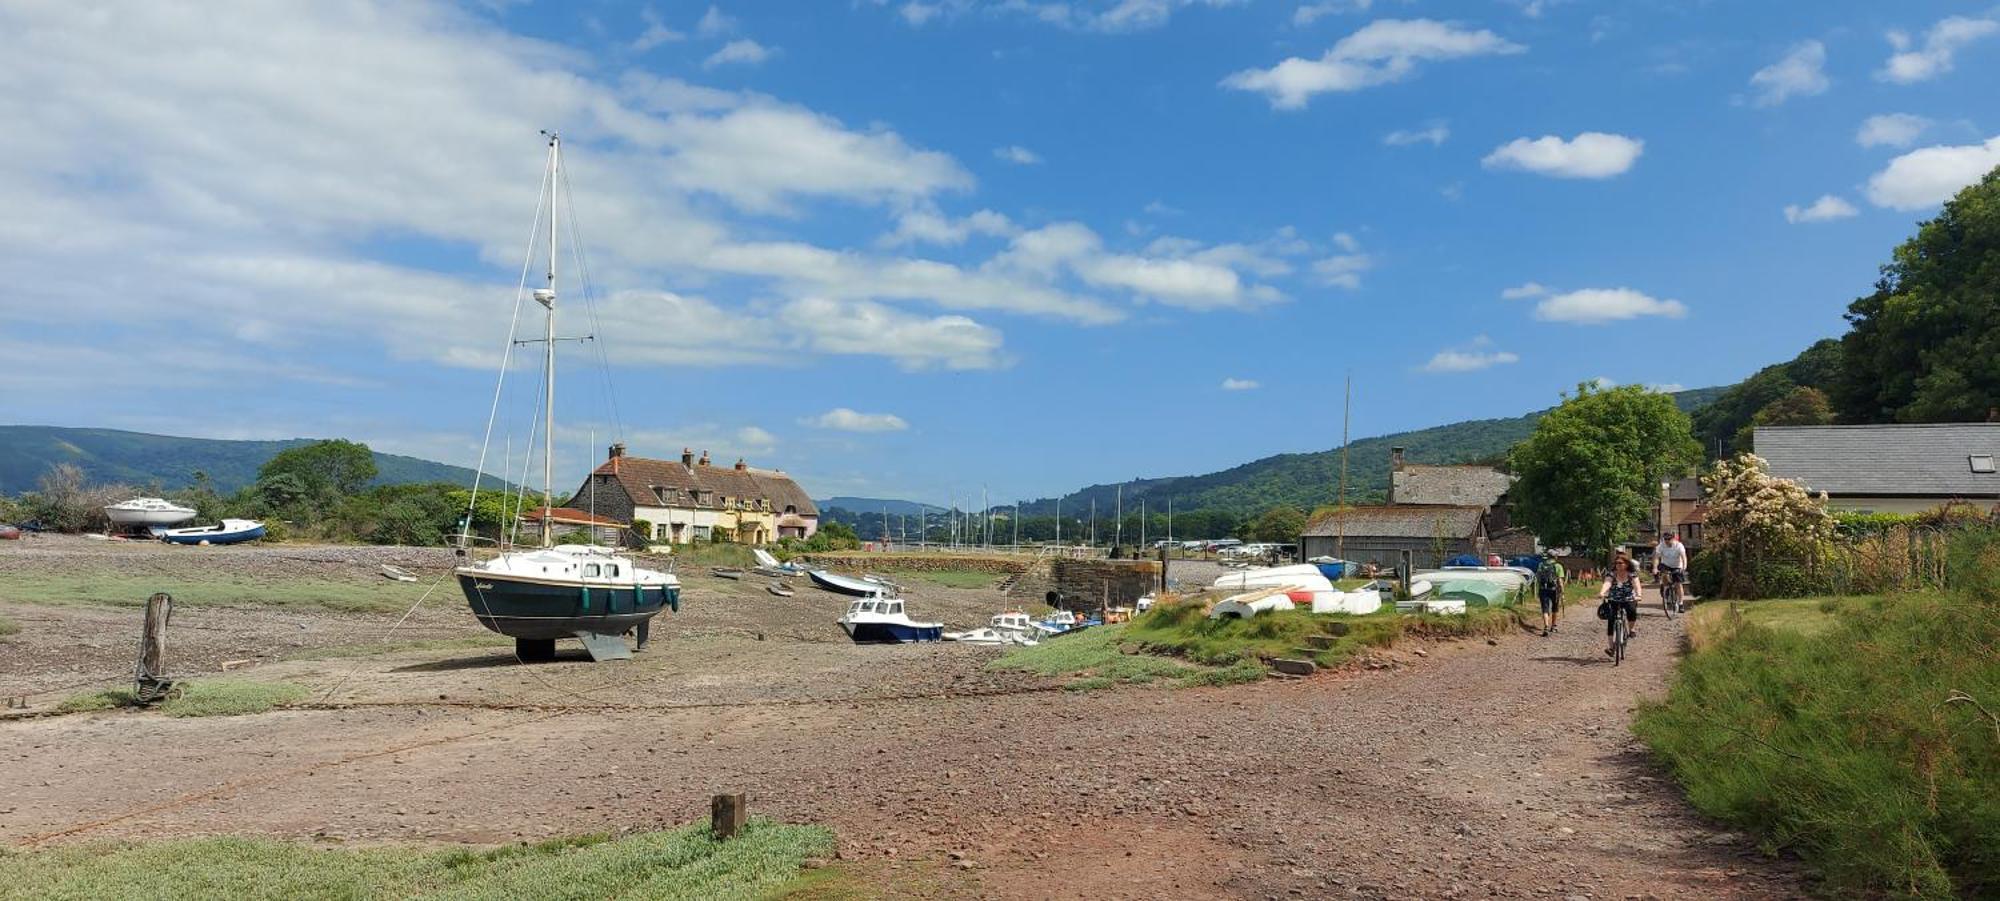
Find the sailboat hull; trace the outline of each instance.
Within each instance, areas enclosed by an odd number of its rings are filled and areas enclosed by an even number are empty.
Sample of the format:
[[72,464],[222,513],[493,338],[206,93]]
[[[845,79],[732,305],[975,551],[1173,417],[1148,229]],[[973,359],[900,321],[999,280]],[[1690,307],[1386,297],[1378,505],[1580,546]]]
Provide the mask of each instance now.
[[579,633],[619,635],[659,614],[663,608],[678,604],[678,586],[594,586],[515,579],[489,573],[472,574],[461,572],[457,577],[472,612],[482,625],[497,633],[518,639],[543,640],[575,637]]

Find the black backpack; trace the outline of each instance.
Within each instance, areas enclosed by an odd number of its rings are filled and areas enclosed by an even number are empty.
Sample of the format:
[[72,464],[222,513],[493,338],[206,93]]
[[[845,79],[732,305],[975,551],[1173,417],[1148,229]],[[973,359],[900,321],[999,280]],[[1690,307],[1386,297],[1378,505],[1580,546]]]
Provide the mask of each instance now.
[[1537,584],[1542,591],[1549,592],[1559,591],[1561,587],[1557,572],[1555,561],[1544,560],[1537,569]]

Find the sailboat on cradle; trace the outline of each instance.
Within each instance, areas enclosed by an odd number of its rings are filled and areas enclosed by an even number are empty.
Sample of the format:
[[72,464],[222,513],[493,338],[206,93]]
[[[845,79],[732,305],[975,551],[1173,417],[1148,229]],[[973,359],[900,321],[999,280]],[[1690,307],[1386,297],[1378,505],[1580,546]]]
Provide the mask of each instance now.
[[[580,638],[594,660],[630,658],[623,635],[636,628],[643,648],[649,621],[664,609],[678,609],[680,585],[675,574],[646,569],[608,547],[553,543],[552,470],[557,265],[557,190],[564,184],[559,136],[548,134],[548,161],[544,181],[549,233],[546,285],[532,291],[532,298],[545,309],[545,333],[539,341],[510,341],[509,352],[515,343],[542,343],[544,352],[542,393],[544,486],[538,548],[504,551],[496,556],[457,567],[454,572],[474,616],[488,629],[515,639],[517,654],[523,661],[552,659],[557,639]],[[470,547],[470,503],[460,546]]]

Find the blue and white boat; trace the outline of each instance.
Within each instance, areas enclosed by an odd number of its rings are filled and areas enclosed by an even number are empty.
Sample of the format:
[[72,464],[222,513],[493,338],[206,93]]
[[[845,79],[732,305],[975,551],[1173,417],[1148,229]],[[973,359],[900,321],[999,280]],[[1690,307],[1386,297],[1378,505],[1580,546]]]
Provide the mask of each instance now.
[[1052,637],[1077,631],[1093,626],[1102,624],[1102,620],[1082,618],[1070,611],[1059,610],[1049,614],[1042,619],[1034,622],[1033,627],[1046,637]]
[[943,633],[943,624],[938,622],[923,623],[911,620],[904,611],[904,603],[901,599],[882,597],[870,597],[855,601],[837,622],[855,643],[906,643],[940,641]]
[[173,529],[154,529],[153,533],[162,540],[172,543],[186,545],[223,545],[252,541],[263,537],[266,533],[265,523],[240,519],[224,519],[219,525],[204,527]]

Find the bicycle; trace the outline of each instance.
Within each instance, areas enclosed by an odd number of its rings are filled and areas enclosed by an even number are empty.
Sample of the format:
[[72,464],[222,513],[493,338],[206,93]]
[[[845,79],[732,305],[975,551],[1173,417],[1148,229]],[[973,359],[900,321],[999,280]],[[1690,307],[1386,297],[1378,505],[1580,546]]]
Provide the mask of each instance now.
[[1614,605],[1612,613],[1612,660],[1615,667],[1620,665],[1625,655],[1626,647],[1629,640],[1629,622],[1621,605]]
[[1663,610],[1667,619],[1671,620],[1676,614],[1685,612],[1683,600],[1683,578],[1681,571],[1669,568],[1663,571],[1659,577],[1659,589]]

